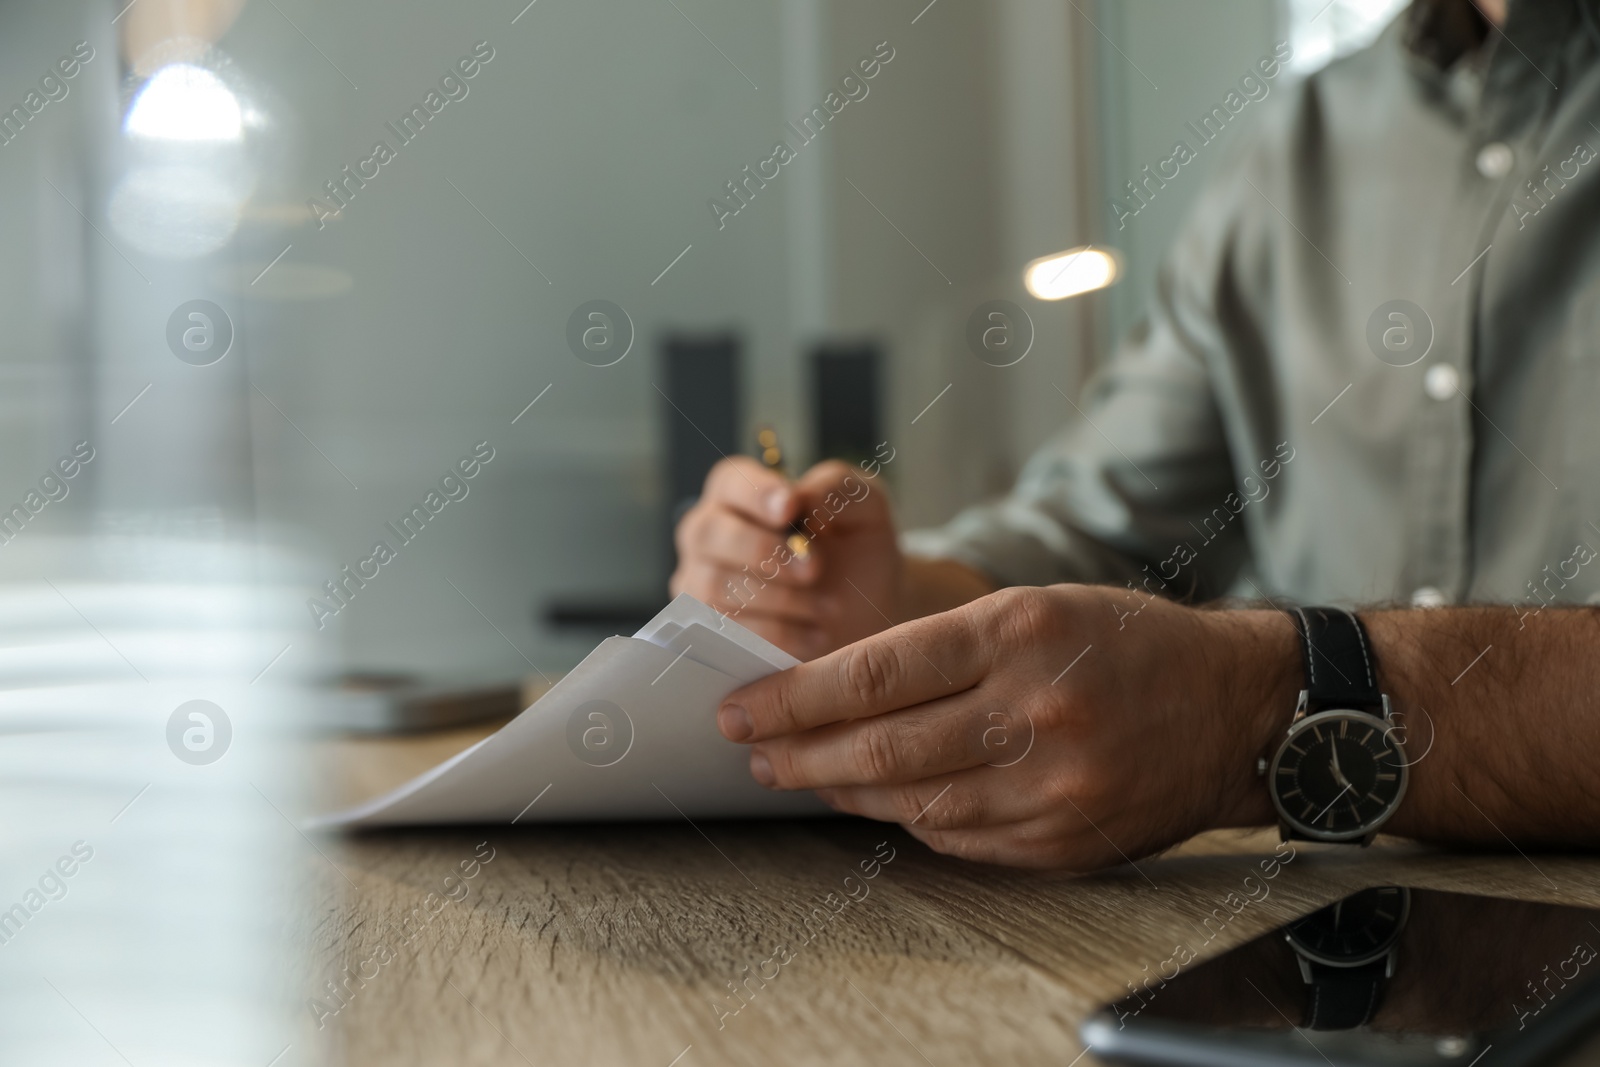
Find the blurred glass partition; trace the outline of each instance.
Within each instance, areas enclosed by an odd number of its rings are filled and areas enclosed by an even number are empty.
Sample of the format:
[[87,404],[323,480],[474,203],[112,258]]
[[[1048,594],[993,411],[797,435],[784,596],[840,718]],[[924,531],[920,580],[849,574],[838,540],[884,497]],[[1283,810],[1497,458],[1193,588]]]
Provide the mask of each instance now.
[[282,935],[297,915],[285,877],[307,849],[293,826],[301,790],[285,754],[308,707],[300,683],[317,653],[289,660],[303,569],[289,540],[261,524],[255,510],[245,351],[264,313],[259,303],[218,312],[223,279],[240,261],[242,212],[272,164],[260,151],[270,124],[211,39],[224,28],[169,21],[181,6],[153,4],[137,15],[101,3],[0,6],[0,228],[0,382],[0,799],[0,1060],[11,1062],[267,1063],[299,1037],[298,960]]

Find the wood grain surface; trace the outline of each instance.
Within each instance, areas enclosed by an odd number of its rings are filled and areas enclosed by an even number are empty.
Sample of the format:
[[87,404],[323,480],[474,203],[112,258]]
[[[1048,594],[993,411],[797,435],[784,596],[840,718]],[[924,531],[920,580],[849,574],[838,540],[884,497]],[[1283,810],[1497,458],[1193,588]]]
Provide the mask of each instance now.
[[[1084,1051],[1076,1032],[1082,1019],[1187,944],[1205,959],[1358,888],[1394,884],[1600,906],[1600,859],[1587,856],[1452,853],[1386,840],[1367,850],[1297,844],[1294,858],[1264,883],[1260,864],[1274,855],[1276,832],[1207,834],[1161,857],[1085,877],[990,868],[939,857],[894,827],[842,818],[794,821],[474,827],[386,832],[315,840],[298,872],[308,946],[302,1062],[356,1065],[624,1065],[628,1067],[783,1064],[1051,1064],[1067,1067]],[[330,743],[319,751],[318,775],[339,801],[361,800],[430,766],[487,733],[479,728],[413,738]],[[1271,890],[1209,939],[1202,921],[1250,876]],[[1573,1062],[1600,1062],[1592,1046]]]

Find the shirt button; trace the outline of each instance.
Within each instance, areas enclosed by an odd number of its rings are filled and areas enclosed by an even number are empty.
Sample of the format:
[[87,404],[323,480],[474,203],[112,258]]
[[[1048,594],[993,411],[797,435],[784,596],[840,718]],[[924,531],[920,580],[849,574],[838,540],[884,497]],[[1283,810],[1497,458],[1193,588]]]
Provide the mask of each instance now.
[[1442,592],[1437,588],[1430,586],[1424,586],[1415,590],[1410,599],[1414,608],[1435,608],[1444,606],[1445,598]]
[[1460,380],[1459,372],[1451,365],[1446,363],[1436,363],[1428,368],[1424,377],[1424,390],[1429,398],[1439,401],[1447,400],[1455,396],[1459,388]]
[[1481,176],[1493,180],[1500,179],[1510,172],[1514,163],[1514,154],[1511,148],[1503,142],[1492,142],[1482,147],[1476,157],[1476,166]]

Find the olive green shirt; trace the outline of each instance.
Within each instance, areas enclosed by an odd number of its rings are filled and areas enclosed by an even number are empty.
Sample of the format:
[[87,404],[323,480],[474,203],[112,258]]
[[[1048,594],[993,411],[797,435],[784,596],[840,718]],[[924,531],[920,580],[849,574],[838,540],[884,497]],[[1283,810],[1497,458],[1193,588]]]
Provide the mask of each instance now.
[[1373,47],[1335,63],[1276,96],[1238,140],[1165,259],[1146,316],[1088,387],[1082,413],[1028,463],[1009,497],[963,512],[944,528],[907,535],[910,552],[963,560],[1001,583],[1128,582],[1172,596],[1271,595],[1308,603],[1459,602],[1580,603],[1600,592],[1600,207],[1600,77],[1595,35],[1570,0],[1513,0],[1504,32],[1443,71],[1407,48],[1397,23]]

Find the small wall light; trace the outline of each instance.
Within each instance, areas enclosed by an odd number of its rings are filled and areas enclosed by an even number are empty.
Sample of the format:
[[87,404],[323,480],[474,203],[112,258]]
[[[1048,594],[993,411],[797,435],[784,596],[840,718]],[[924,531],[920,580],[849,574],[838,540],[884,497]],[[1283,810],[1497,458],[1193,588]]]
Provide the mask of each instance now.
[[1121,269],[1120,258],[1114,250],[1097,248],[1091,245],[1068,250],[1037,259],[1028,264],[1024,272],[1024,284],[1028,292],[1037,299],[1049,301],[1061,300],[1108,287],[1116,281]]

